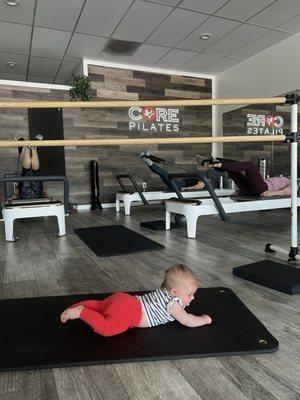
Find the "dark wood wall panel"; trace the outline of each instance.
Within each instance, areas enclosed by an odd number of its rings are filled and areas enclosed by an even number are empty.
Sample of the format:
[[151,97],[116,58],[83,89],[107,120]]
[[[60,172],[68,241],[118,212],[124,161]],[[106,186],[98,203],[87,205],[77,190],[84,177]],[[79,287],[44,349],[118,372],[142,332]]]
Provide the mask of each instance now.
[[[115,201],[115,194],[119,187],[114,175],[121,173],[131,173],[139,183],[146,181],[149,189],[158,189],[164,187],[159,178],[152,174],[140,159],[140,152],[148,149],[159,156],[175,162],[180,165],[194,167],[196,154],[211,154],[211,144],[203,145],[153,145],[146,147],[140,146],[70,147],[65,148],[66,165],[66,173],[70,181],[70,200],[74,203],[85,204],[90,203],[90,180],[89,165],[91,159],[99,161],[101,201],[105,203]],[[188,98],[203,99],[212,98],[211,80],[182,76],[151,73],[147,72],[95,66],[89,66],[89,73],[92,83],[93,99],[106,100],[116,99],[127,100],[184,99]],[[180,120],[180,132],[143,132],[139,130],[129,131],[128,126],[129,121],[128,109],[63,109],[64,133],[65,139],[124,138],[211,136],[212,126],[211,107],[181,107],[179,112]],[[0,100],[14,99],[27,100],[69,100],[68,92],[64,91],[10,86],[0,86]],[[0,140],[12,139],[16,134],[28,139],[28,129],[27,110],[0,109]],[[0,149],[0,154],[2,162],[0,166],[0,174],[16,171],[17,149]],[[62,194],[62,186],[55,184],[48,184],[45,189],[51,194],[55,193]]]

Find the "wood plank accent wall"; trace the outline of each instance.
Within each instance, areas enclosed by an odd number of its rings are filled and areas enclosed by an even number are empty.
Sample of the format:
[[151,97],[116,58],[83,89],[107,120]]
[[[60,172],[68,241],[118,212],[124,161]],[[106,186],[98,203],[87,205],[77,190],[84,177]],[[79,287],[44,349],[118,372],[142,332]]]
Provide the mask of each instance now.
[[[277,176],[281,175],[288,176],[290,175],[290,144],[276,142],[272,143],[256,142],[258,143],[224,143],[224,157],[240,160],[251,160],[257,164],[260,157],[266,157],[269,161],[269,165],[268,169],[270,176]],[[285,105],[249,105],[249,106],[237,109],[224,114],[223,117],[223,128],[224,136],[237,135],[247,135],[247,114],[249,114],[281,116],[284,121],[283,130],[284,134],[288,134],[290,131],[290,107]]]
[[[115,194],[120,188],[115,178],[115,174],[126,173],[132,174],[138,183],[147,182],[147,188],[152,190],[164,188],[163,184],[157,176],[151,173],[140,159],[140,152],[148,149],[140,146],[74,147],[65,148],[67,177],[70,181],[70,202],[81,204],[90,203],[90,174],[89,167],[91,159],[99,161],[101,202],[106,203],[115,202]],[[183,99],[189,98],[196,99],[208,99],[212,98],[211,80],[206,79],[153,73],[124,69],[95,66],[89,66],[89,75],[92,80],[93,100],[107,100],[120,99],[128,100]],[[155,137],[211,136],[212,124],[212,118],[211,107],[180,107],[180,115],[179,132],[145,132],[137,129],[130,132],[128,126],[129,122],[128,109],[63,109],[65,139],[127,138],[136,137],[146,138]],[[180,165],[195,167],[195,154],[211,154],[211,143],[200,145],[155,145],[149,146],[149,150],[156,155],[167,159]],[[12,99],[29,100],[69,100],[69,96],[67,91],[10,86],[2,85],[0,89],[0,100]],[[0,109],[0,140],[12,139],[16,134],[28,139],[28,131],[27,110]],[[0,149],[0,154],[2,161],[0,167],[0,174],[11,173],[16,170],[17,158],[17,149]],[[47,184],[46,189],[49,194],[61,194],[62,190],[58,184]]]

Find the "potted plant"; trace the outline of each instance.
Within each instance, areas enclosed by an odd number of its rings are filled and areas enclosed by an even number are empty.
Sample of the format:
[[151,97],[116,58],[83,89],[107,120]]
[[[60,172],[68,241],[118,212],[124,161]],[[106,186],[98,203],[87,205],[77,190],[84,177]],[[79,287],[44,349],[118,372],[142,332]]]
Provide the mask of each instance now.
[[74,74],[72,76],[72,81],[71,83],[72,87],[69,91],[70,96],[72,100],[90,101],[91,99],[91,82],[89,77],[84,75]]

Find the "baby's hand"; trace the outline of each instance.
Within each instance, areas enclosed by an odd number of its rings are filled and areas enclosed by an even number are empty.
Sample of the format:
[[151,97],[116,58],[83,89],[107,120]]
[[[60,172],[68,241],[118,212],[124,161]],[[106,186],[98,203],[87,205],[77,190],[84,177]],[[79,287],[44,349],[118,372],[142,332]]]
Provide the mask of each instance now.
[[63,311],[60,317],[61,322],[66,323],[70,318],[71,320],[78,319],[83,308],[83,306],[81,305],[75,307],[66,309],[67,310]]
[[205,314],[201,316],[205,324],[211,324],[212,322],[212,321],[211,317]]

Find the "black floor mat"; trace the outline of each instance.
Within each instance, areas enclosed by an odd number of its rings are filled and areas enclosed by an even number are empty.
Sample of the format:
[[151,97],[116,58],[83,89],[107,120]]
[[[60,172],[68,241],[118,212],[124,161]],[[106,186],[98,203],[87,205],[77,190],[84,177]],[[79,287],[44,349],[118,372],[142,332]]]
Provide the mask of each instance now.
[[171,359],[275,352],[278,347],[278,342],[230,289],[224,288],[197,289],[195,299],[186,310],[199,315],[205,313],[212,317],[213,323],[204,327],[190,328],[180,325],[177,321],[151,328],[140,328],[131,329],[124,333],[113,337],[103,337],[94,333],[90,327],[80,320],[75,320],[62,324],[59,319],[60,313],[71,304],[86,299],[104,299],[108,294],[94,294],[36,298],[0,300],[0,318],[1,322],[0,337],[0,371],[11,370],[36,369],[96,364],[104,364]]
[[[163,220],[156,220],[152,221],[149,221],[141,222],[139,226],[144,227],[148,229],[160,231],[158,230],[166,230],[165,227],[165,221]],[[176,224],[171,222],[170,227],[170,229],[180,228],[178,227],[180,226]]]
[[74,231],[87,245],[87,246],[99,256],[104,257],[130,253],[164,249],[164,246],[144,236],[121,225],[110,225],[108,226],[92,227],[75,229]]
[[258,284],[264,286],[289,294],[293,294],[300,293],[300,268],[295,267],[288,265],[279,263],[269,260],[263,260],[261,261],[233,268],[233,275]]

